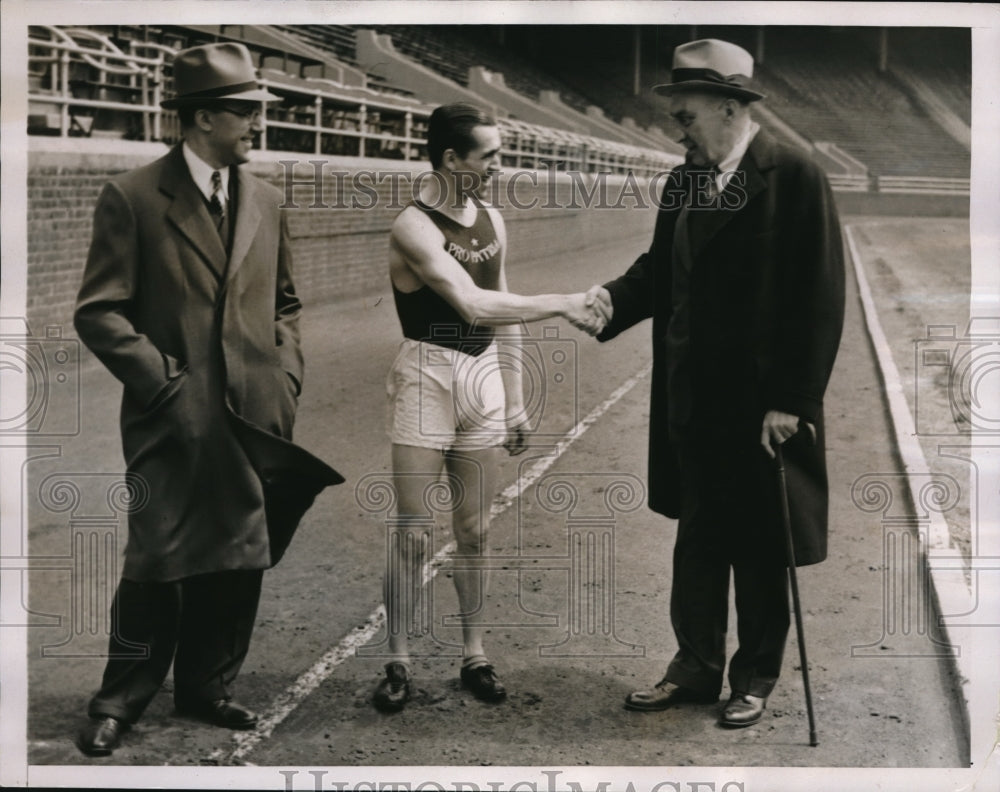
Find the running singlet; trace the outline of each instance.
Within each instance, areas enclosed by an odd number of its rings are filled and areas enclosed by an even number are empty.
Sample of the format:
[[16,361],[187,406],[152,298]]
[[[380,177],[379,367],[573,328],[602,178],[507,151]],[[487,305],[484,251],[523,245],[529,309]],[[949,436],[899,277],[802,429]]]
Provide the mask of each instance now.
[[[404,337],[454,349],[477,357],[491,344],[494,334],[493,328],[479,325],[469,325],[449,303],[426,284],[412,292],[400,292],[393,283],[393,294]],[[413,205],[428,216],[445,236],[444,248],[470,275],[477,286],[486,289],[498,290],[500,277],[500,245],[487,210],[482,207],[478,208],[475,221],[471,227],[463,226],[439,212],[415,201]]]

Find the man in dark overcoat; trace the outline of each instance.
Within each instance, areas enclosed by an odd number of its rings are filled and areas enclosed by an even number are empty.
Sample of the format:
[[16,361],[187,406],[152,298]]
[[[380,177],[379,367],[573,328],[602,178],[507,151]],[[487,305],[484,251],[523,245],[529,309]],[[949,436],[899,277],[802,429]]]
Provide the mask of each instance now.
[[719,721],[725,726],[746,726],[759,721],[779,674],[790,620],[785,553],[774,462],[774,446],[781,443],[787,472],[797,566],[822,562],[827,552],[827,486],[824,445],[823,398],[841,336],[844,302],[844,270],[839,223],[828,181],[806,155],[777,143],[752,120],[748,107],[763,96],[749,87],[753,63],[749,52],[724,41],[700,40],[676,48],[670,83],[654,89],[665,96],[688,159],[667,178],[651,247],[618,279],[590,291],[591,299],[612,317],[598,340],[606,341],[652,316],[653,366],[649,439],[649,507],[679,521],[673,559],[671,621],[679,647],[659,685],[627,696],[627,709],[662,710],[684,702],[717,702],[724,675],[730,573],[734,583],[739,648],[729,663],[730,698]]
[[298,328],[301,305],[293,286],[289,242],[280,191],[242,170],[261,128],[262,102],[279,98],[259,87],[249,51],[241,44],[219,43],[177,52],[173,65],[176,96],[162,104],[178,110],[184,141],[159,160],[114,178],[101,192],[95,212],[93,236],[75,312],[77,334],[122,384],[121,431],[128,478],[138,496],[130,516],[122,576],[112,604],[112,633],[101,688],[89,703],[89,719],[77,742],[87,755],[109,755],[159,689],[173,661],[175,702],[178,712],[229,728],[253,728],[257,715],[232,700],[229,689],[248,651],[264,570],[278,562],[300,518],[321,489],[342,480],[333,469],[290,441],[304,371]]

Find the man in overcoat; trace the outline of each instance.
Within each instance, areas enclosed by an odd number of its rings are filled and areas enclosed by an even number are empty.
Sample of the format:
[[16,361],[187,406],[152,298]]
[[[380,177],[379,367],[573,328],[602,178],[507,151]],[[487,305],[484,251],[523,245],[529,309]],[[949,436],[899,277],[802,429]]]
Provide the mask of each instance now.
[[660,684],[628,695],[625,707],[636,710],[663,710],[680,703],[707,703],[719,700],[725,666],[729,581],[733,575],[739,648],[729,662],[730,698],[719,719],[724,726],[743,727],[759,721],[779,675],[790,620],[785,557],[773,449],[781,443],[787,472],[797,566],[821,562],[827,551],[827,486],[824,445],[823,398],[840,340],[844,301],[844,272],[839,222],[828,182],[819,168],[804,154],[778,143],[753,121],[748,107],[763,96],[749,87],[753,63],[749,52],[727,42],[701,39],[676,48],[670,83],[654,88],[666,97],[688,159],[667,178],[651,246],[621,277],[589,293],[612,317],[598,340],[607,341],[644,319],[652,317],[653,367],[649,440],[649,505],[653,510],[679,520],[674,550],[670,613],[678,648]]
[[293,286],[289,241],[279,191],[241,169],[261,129],[262,102],[278,98],[258,85],[250,54],[242,44],[224,43],[194,47],[177,53],[173,65],[176,95],[162,106],[177,109],[184,140],[161,159],[109,181],[96,206],[92,240],[74,317],[79,337],[123,385],[120,426],[128,479],[137,495],[129,521],[122,576],[112,604],[112,633],[101,688],[89,703],[89,718],[77,741],[87,755],[110,755],[159,689],[173,661],[175,705],[179,713],[233,729],[253,728],[258,716],[232,700],[229,688],[247,654],[265,568],[277,564],[300,518],[322,488],[343,481],[333,469],[290,441],[304,369],[298,327],[301,305]]

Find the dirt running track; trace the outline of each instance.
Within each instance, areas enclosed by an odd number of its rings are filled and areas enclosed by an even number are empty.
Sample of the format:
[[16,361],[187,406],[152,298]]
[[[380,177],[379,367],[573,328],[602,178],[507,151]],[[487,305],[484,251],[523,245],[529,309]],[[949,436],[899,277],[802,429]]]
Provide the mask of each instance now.
[[[648,323],[603,346],[559,322],[558,337],[538,342],[576,355],[576,384],[569,368],[561,385],[551,385],[543,418],[555,434],[501,468],[501,486],[542,465],[541,490],[530,487],[497,515],[488,545],[494,561],[493,590],[481,616],[491,627],[487,647],[511,696],[496,707],[475,701],[458,687],[458,629],[447,622],[457,606],[446,564],[432,582],[432,631],[414,643],[417,696],[402,714],[387,717],[372,710],[369,696],[381,673],[380,629],[360,653],[351,646],[380,605],[385,507],[357,495],[359,481],[387,480],[389,447],[383,432],[384,378],[400,335],[389,293],[336,304],[308,304],[303,327],[307,369],[296,439],[344,472],[349,483],[321,494],[282,564],[267,574],[254,642],[236,690],[239,699],[270,717],[268,731],[239,736],[175,716],[169,690],[163,691],[111,759],[85,760],[71,744],[102,670],[102,603],[76,618],[87,625],[71,643],[75,657],[40,657],[41,646],[62,643],[70,628],[68,571],[33,574],[30,601],[33,612],[63,617],[60,624],[29,629],[29,760],[31,764],[333,766],[468,766],[965,767],[968,750],[949,667],[928,629],[887,629],[882,601],[885,564],[879,516],[863,512],[851,501],[851,485],[864,474],[898,471],[878,377],[850,275],[846,330],[827,400],[832,530],[828,561],[799,571],[820,745],[810,749],[793,627],[781,680],[759,725],[734,732],[715,725],[722,703],[646,715],[622,709],[628,691],[658,681],[675,646],[667,615],[674,523],[645,510],[639,488],[645,480],[649,345]],[[102,369],[84,365],[82,433],[53,458],[29,462],[29,494],[51,473],[121,473],[117,428],[118,385]],[[632,250],[575,250],[541,270],[510,264],[510,288],[528,293],[581,289],[621,272],[647,240],[637,240]],[[29,517],[32,555],[66,555],[68,516],[34,506]],[[555,440],[594,410],[598,417],[552,461]],[[439,524],[435,551],[450,539]],[[558,479],[577,501],[560,500]],[[634,386],[609,401],[623,382]]]

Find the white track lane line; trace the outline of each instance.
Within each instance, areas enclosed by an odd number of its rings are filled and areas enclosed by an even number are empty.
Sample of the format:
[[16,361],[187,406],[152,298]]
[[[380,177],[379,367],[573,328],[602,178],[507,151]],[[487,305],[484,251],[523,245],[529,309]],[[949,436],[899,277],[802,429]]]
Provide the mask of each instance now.
[[[855,237],[853,225],[844,225],[844,233],[853,263],[866,325],[882,378],[896,444],[906,476],[912,508],[919,512],[924,498],[920,488],[932,479],[932,473],[920,443],[914,420],[905,396],[902,378],[892,356],[891,347],[883,330]],[[926,533],[918,530],[920,574],[929,573],[932,602],[938,624],[947,642],[959,647],[968,634],[962,632],[960,619],[975,611],[977,605],[965,580],[964,568],[968,566],[960,551],[951,546],[948,526],[943,513],[927,507],[928,525]],[[971,679],[977,678],[973,652],[959,650],[952,659],[961,681],[967,721]]]
[[[268,709],[261,717],[255,730],[235,734],[233,748],[216,750],[210,758],[222,765],[249,764],[244,758],[262,742],[268,739],[276,728],[347,659],[354,655],[357,648],[366,644],[379,632],[385,622],[385,608],[380,605],[361,625],[355,628],[325,653],[274,700]],[[647,363],[596,407],[557,442],[553,451],[535,463],[519,476],[517,480],[498,494],[491,505],[491,516],[495,517],[505,511],[566,452],[571,445],[577,440],[616,403],[650,373],[652,363]],[[423,574],[425,584],[433,580],[442,564],[455,548],[455,542],[450,542],[424,565]]]

